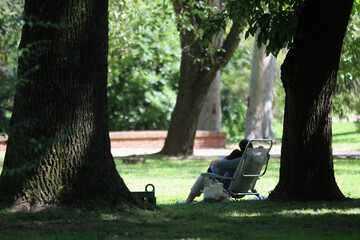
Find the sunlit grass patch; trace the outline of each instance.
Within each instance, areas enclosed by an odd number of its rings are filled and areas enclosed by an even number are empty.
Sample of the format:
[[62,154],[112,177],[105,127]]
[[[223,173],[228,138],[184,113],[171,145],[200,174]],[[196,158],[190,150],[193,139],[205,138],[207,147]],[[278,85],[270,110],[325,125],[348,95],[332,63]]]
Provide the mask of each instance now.
[[333,149],[353,150],[360,151],[360,132],[357,128],[355,122],[334,122],[333,125]]
[[[176,201],[185,201],[190,189],[198,176],[202,173],[206,171],[210,163],[211,158],[205,158],[202,160],[175,160],[169,161],[165,160],[153,159],[152,156],[148,156],[145,164],[134,165],[123,164],[117,159],[117,167],[125,182],[131,191],[144,191],[145,184],[150,183],[155,185],[156,190],[155,194],[157,199],[157,203],[161,205],[175,204]],[[356,159],[335,159],[334,164],[335,174],[336,180],[340,188],[346,197],[353,198],[360,198],[360,161]],[[263,196],[268,196],[270,191],[274,189],[279,180],[280,158],[270,158],[270,162],[266,174],[257,182],[256,187],[257,191]],[[202,195],[194,200],[202,201]],[[249,196],[239,201],[243,201],[253,197]]]
[[310,209],[305,209],[285,210],[281,211],[277,214],[282,215],[290,216],[293,215],[297,216],[300,215],[322,215],[331,214],[350,215],[356,215],[360,214],[360,208],[340,209],[328,208],[324,207],[326,208]]
[[[360,151],[360,132],[355,122],[337,122],[333,121],[332,124],[332,146],[334,150]],[[273,123],[273,127],[275,134],[276,140],[281,141],[283,132],[283,123],[275,121]]]

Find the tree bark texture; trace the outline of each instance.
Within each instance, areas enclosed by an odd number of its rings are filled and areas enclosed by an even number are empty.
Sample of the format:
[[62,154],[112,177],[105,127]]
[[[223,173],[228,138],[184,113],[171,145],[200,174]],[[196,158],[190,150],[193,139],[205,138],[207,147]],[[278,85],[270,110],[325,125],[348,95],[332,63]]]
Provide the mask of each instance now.
[[[211,84],[216,76],[217,71],[224,67],[230,59],[239,43],[240,39],[240,34],[244,26],[238,22],[235,22],[221,47],[225,50],[219,51],[213,54],[207,55],[205,50],[201,47],[200,42],[195,36],[193,32],[179,27],[182,52],[182,58],[180,68],[180,75],[176,105],[173,111],[166,140],[163,148],[160,154],[171,155],[193,155],[194,141],[199,115],[204,103]],[[174,11],[179,15],[188,12],[192,26],[196,28],[200,27],[201,19],[191,13],[191,8],[185,1],[173,1]],[[196,60],[201,59],[201,61]]]
[[267,56],[265,52],[267,46],[263,45],[259,48],[256,40],[254,44],[252,66],[249,87],[249,94],[245,130],[245,138],[250,139],[275,139],[275,135],[272,126],[272,112],[273,90],[276,58],[271,54]]
[[201,130],[214,131],[221,132],[221,115],[222,117],[221,110],[221,72],[222,71],[218,70],[207,94],[205,102],[201,110],[198,121],[197,130]]
[[[210,86],[209,90],[207,94],[206,99],[200,113],[198,121],[197,130],[217,131],[217,132],[221,131],[221,120],[222,116],[221,107],[221,70],[218,70],[216,73],[214,78]],[[213,48],[218,49],[223,45],[223,30],[217,36],[213,37],[212,46]],[[220,0],[215,0],[217,1],[213,1],[213,5],[222,10],[222,5]]]
[[30,210],[55,205],[87,207],[94,206],[116,208],[131,206],[135,201],[117,171],[110,150],[107,103],[108,2],[100,0],[54,0],[49,2],[26,0],[24,9],[26,22],[22,34],[19,50],[29,54],[20,58],[18,72],[23,81],[17,86],[8,144],[2,174],[0,180],[0,202],[2,206],[11,206],[15,209]]
[[[262,100],[263,98],[263,109],[262,132],[262,137],[265,139],[275,139],[275,133],[272,126],[273,116],[272,112],[273,104],[273,94],[275,74],[276,60],[275,55],[274,57],[271,53],[268,57],[265,53],[264,58],[264,63],[265,67],[263,75],[264,82],[263,80],[264,88]],[[265,47],[264,50],[265,52]]]
[[332,148],[332,112],[334,92],[342,44],[354,0],[337,1],[333,0],[312,1],[308,0],[300,11],[297,35],[294,40],[293,46],[289,51],[282,66],[282,79],[286,94],[285,105],[284,128],[282,142],[280,176],[279,182],[268,198],[277,200],[300,201],[323,200],[340,200],[344,198],[335,180],[333,165]]

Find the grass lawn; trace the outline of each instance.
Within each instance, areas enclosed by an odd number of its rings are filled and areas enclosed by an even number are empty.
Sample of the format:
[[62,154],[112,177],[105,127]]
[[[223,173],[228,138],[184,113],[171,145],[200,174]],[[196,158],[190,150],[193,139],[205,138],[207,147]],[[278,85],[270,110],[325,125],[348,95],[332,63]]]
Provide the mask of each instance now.
[[[120,158],[116,160],[117,164],[117,169],[131,191],[144,191],[144,188],[147,183],[152,183],[156,187],[157,204],[162,205],[169,205],[173,204],[177,201],[185,201],[191,187],[198,176],[207,169],[211,158],[207,159],[190,160],[184,161],[178,160],[174,161],[164,161],[155,158],[146,160],[146,163],[142,165],[133,165],[121,164]],[[346,197],[353,198],[360,198],[360,160],[356,159],[336,159],[334,162],[336,180],[340,188]],[[267,172],[257,183],[256,188],[261,195],[267,196],[272,189],[276,186],[279,177],[280,159],[271,157]],[[194,200],[202,200],[202,196]],[[254,198],[250,196],[246,198]]]
[[360,123],[346,122],[333,122],[333,149],[344,150],[349,150],[360,151],[360,128],[359,130]]
[[[334,150],[343,151],[360,151],[360,134],[359,123],[351,122],[333,122],[332,125],[333,132],[332,145]],[[282,123],[274,122],[273,124],[276,140],[282,141],[282,134],[283,128]]]
[[[156,156],[148,156],[145,164],[139,165],[122,164],[121,159],[116,159],[117,168],[131,191],[142,191],[147,182],[155,185],[158,208],[152,211],[135,209],[119,213],[115,213],[102,210],[88,212],[79,210],[69,210],[63,209],[34,213],[11,213],[4,211],[0,211],[0,239],[55,239],[170,239],[303,239],[307,238],[316,239],[358,239],[360,234],[360,161],[356,159],[335,159],[336,179],[345,196],[357,199],[343,202],[315,202],[303,203],[273,202],[266,200],[241,200],[231,203],[220,203],[181,205],[173,205],[177,200],[184,201],[196,177],[207,168],[210,159],[169,160]],[[261,195],[268,195],[278,181],[279,159],[271,158],[267,174],[257,183],[257,189]]]

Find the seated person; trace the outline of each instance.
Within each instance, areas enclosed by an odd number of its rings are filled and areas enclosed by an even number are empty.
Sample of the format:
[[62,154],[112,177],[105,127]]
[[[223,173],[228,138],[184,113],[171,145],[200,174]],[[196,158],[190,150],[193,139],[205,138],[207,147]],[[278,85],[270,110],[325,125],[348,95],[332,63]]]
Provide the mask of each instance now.
[[[231,152],[231,154],[219,160],[213,160],[209,168],[208,167],[208,172],[215,173],[222,176],[231,177],[233,176],[233,174],[241,160],[242,155],[249,141],[250,140],[244,139],[239,144],[240,150],[236,149]],[[205,185],[209,185],[211,181],[209,177],[199,176],[195,182],[185,203],[191,203],[194,199],[196,197],[201,195],[201,190],[204,190]],[[224,189],[228,187],[228,183],[223,181],[224,185]],[[249,147],[253,147],[250,142]]]

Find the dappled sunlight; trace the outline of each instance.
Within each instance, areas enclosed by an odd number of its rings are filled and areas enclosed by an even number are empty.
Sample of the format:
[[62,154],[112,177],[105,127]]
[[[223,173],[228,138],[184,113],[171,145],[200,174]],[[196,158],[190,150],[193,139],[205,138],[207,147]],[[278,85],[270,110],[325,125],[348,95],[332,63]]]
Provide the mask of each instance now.
[[360,215],[360,206],[359,208],[339,209],[330,209],[326,208],[318,209],[303,209],[287,210],[283,210],[278,213],[278,215],[294,216],[301,215],[325,215],[329,214],[348,215]]
[[0,229],[4,235],[12,231],[19,231],[18,239],[38,239],[39,234],[44,235],[44,239],[51,234],[61,233],[61,239],[122,239],[126,238],[141,239],[263,239],[303,239],[307,237],[313,239],[332,239],[336,236],[342,236],[337,239],[357,239],[360,233],[358,226],[360,219],[360,207],[358,202],[352,201],[325,203],[283,203],[267,201],[245,201],[241,200],[230,204],[215,203],[211,204],[196,204],[172,206],[161,206],[153,211],[136,209],[119,212],[112,212],[105,210],[89,211],[58,209],[58,210],[33,213],[22,213],[12,214],[0,212],[3,216],[0,220]]
[[265,214],[258,212],[253,213],[249,213],[243,212],[242,212],[235,211],[231,212],[224,214],[224,217],[236,217],[234,218],[243,217],[257,217],[262,216]]

